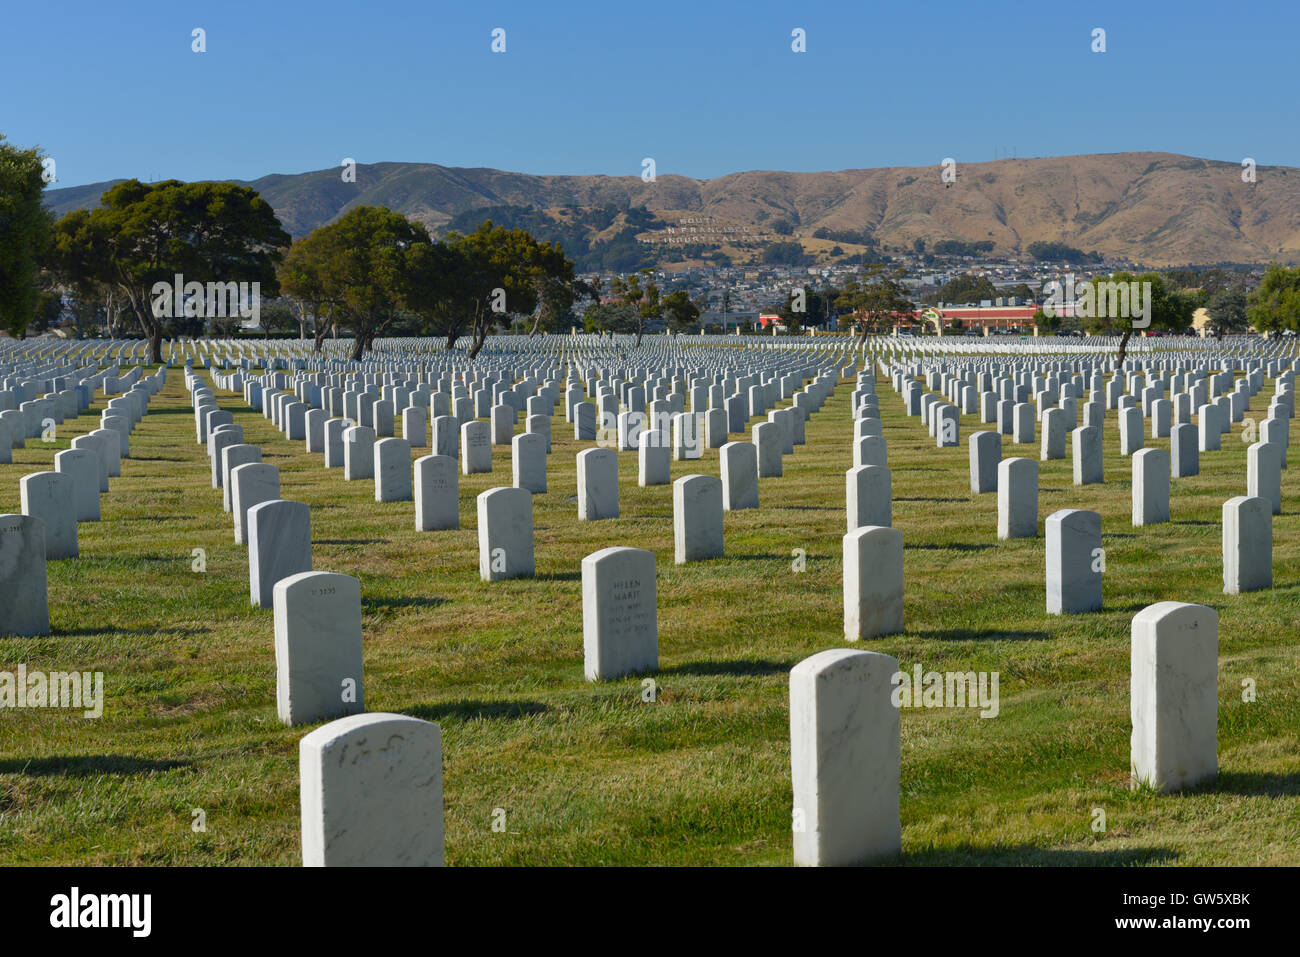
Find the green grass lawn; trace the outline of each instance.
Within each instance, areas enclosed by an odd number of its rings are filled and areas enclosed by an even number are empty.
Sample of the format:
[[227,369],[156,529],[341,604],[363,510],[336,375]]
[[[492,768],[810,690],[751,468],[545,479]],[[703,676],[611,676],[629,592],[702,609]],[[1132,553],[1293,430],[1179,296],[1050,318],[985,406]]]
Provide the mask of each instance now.
[[[785,459],[785,477],[760,480],[760,509],[725,515],[726,558],[679,567],[673,564],[671,486],[638,488],[636,455],[620,453],[620,519],[577,521],[574,440],[561,412],[554,420],[548,494],[535,496],[536,578],[488,584],[478,579],[475,495],[511,481],[509,448],[494,447],[492,474],[461,477],[461,530],[416,533],[412,503],[375,504],[372,481],[349,483],[233,395],[217,389],[217,401],[281,472],[283,497],[311,504],[314,567],[359,577],[363,586],[366,706],[436,721],[442,727],[448,864],[787,864],[791,863],[788,669],[812,653],[842,645],[841,537],[845,531],[845,471],[851,464],[850,384],[843,384],[807,425],[807,444]],[[970,710],[905,710],[902,715],[902,864],[1300,864],[1300,544],[1300,471],[1283,472],[1283,514],[1274,520],[1274,589],[1235,597],[1222,595],[1221,503],[1246,491],[1246,447],[1235,430],[1192,478],[1174,480],[1171,524],[1132,528],[1129,462],[1120,456],[1114,411],[1105,420],[1106,484],[1074,488],[1070,459],[1040,463],[1040,521],[1062,507],[1099,511],[1106,557],[1103,612],[1062,618],[1045,614],[1043,539],[996,540],[996,495],[969,494],[967,435],[985,426],[965,415],[960,448],[939,449],[882,377],[877,388],[893,479],[893,517],[905,543],[906,634],[860,643],[927,670],[1000,672],[1001,712],[992,720]],[[283,728],[276,717],[272,611],[249,608],[247,560],[211,480],[179,368],[131,438],[132,455],[102,501],[102,522],[80,524],[81,558],[49,565],[50,637],[0,640],[0,668],[104,671],[107,701],[100,720],[51,709],[0,712],[0,862],[36,864],[299,864],[298,741],[310,728]],[[1134,613],[1161,599],[1203,603],[1219,610],[1219,780],[1179,797],[1129,791],[1129,627]],[[660,669],[657,702],[643,703],[640,678],[593,684],[583,680],[580,559],[611,544],[652,548],[658,559]],[[96,425],[103,398],[46,444],[34,439],[0,470],[0,512],[19,512],[19,478],[52,467],[53,455]],[[699,462],[673,462],[673,475],[719,472],[716,450]],[[1269,379],[1249,414],[1261,419],[1273,386]],[[193,548],[206,549],[206,573],[191,571]],[[1244,704],[1241,684],[1254,678],[1259,698]],[[1004,438],[1004,455],[1039,455]],[[507,832],[492,830],[494,808],[505,809]],[[792,571],[793,550],[806,550],[806,572]],[[1095,808],[1105,809],[1106,831],[1092,831]],[[205,811],[206,831],[192,829],[194,809]]]

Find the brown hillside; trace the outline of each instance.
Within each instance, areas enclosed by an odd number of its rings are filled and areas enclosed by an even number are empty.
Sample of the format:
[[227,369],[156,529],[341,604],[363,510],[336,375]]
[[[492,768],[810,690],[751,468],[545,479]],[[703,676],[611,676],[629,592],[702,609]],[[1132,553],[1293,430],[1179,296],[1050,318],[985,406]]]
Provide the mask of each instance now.
[[[1079,248],[1128,257],[1151,265],[1300,259],[1300,169],[1259,166],[1256,184],[1242,183],[1240,165],[1164,153],[1122,153],[958,164],[955,184],[941,183],[939,165],[810,173],[748,171],[703,181],[667,174],[648,184],[636,176],[540,176],[489,169],[449,168],[431,164],[385,163],[359,167],[356,184],[342,184],[338,169],[264,177],[250,183],[270,201],[289,231],[300,236],[359,204],[386,205],[436,227],[462,212],[492,206],[642,205],[670,220],[700,214],[758,227],[787,218],[805,239],[821,225],[834,230],[870,230],[881,244],[896,246],[943,239],[992,240],[1000,252],[1016,252],[1037,240],[1060,241]],[[102,189],[93,186],[49,191],[48,204],[58,213],[95,202]]]

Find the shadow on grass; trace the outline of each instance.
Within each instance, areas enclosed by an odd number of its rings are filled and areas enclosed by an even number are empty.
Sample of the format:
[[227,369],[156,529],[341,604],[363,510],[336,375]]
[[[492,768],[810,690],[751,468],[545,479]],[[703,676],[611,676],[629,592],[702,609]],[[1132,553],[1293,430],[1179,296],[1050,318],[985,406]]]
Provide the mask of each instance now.
[[464,721],[498,719],[515,719],[542,714],[550,710],[548,705],[533,701],[486,701],[462,699],[461,701],[432,705],[418,705],[398,712],[425,720],[434,721],[451,719]]
[[148,456],[132,455],[128,461],[154,461],[177,462],[187,461],[182,458],[178,458],[159,456]]
[[187,636],[203,634],[210,634],[211,628],[204,626],[197,626],[189,628],[170,627],[153,629],[147,628],[128,629],[109,626],[104,626],[96,628],[76,629],[67,630],[52,628],[52,637],[89,637],[109,635],[137,636],[158,635],[178,635]]
[[533,575],[534,579],[546,581],[580,581],[582,577],[581,571],[569,571],[567,572],[556,572],[540,573]]
[[[187,566],[191,563],[193,557],[189,554],[179,555],[138,555],[120,554],[115,556],[80,556],[75,560],[78,565],[113,565],[117,566],[139,562],[168,564],[183,563]],[[115,519],[111,521],[159,521],[156,519]]]
[[1102,608],[1098,611],[1103,613],[1110,612],[1137,613],[1157,603],[1161,600],[1154,598],[1148,601],[1136,601],[1123,604],[1115,604],[1104,601]]
[[1204,793],[1232,794],[1250,796],[1269,796],[1300,795],[1300,772],[1282,773],[1259,772],[1255,773],[1231,772],[1221,772],[1214,781],[1201,788],[1193,789],[1197,792]]
[[1222,523],[1205,520],[1181,520],[1177,521],[1171,521],[1170,524],[1176,525],[1199,526],[1218,526]]
[[899,502],[935,502],[940,503],[969,502],[969,498],[953,497],[895,497],[892,501]]
[[330,539],[312,540],[311,545],[333,545],[337,546],[354,545],[389,544],[389,540],[385,539],[359,539]]
[[945,551],[962,551],[971,552],[982,551],[995,548],[995,544],[987,543],[952,543],[948,544],[904,544],[905,549]]
[[127,523],[146,522],[152,524],[164,524],[199,521],[197,516],[181,515],[174,515],[161,518],[155,515],[132,517],[112,516],[107,520],[112,523]]
[[952,848],[931,848],[903,854],[883,863],[910,866],[1044,866],[1067,867],[1090,866],[1145,866],[1173,863],[1179,856],[1177,852],[1164,848],[1139,848],[1091,851],[1042,848],[1029,845],[979,847],[968,845],[960,845]]
[[40,758],[21,758],[0,760],[0,774],[7,773],[34,776],[55,776],[88,777],[106,774],[127,775],[159,772],[192,767],[190,761],[158,760],[116,755],[90,755],[86,756],[59,756]]
[[914,633],[915,637],[934,640],[955,641],[988,641],[992,640],[1033,641],[1049,640],[1053,637],[1049,633],[1040,631],[1004,631],[993,629],[984,630],[966,629],[942,629],[940,630]]
[[692,662],[658,670],[660,674],[675,674],[705,676],[760,676],[788,673],[794,666],[794,662],[763,659],[736,659],[738,660]]
[[362,602],[363,610],[384,609],[392,609],[412,607],[426,607],[433,608],[449,603],[449,599],[433,596],[416,596],[412,597],[403,597],[381,598],[365,597]]

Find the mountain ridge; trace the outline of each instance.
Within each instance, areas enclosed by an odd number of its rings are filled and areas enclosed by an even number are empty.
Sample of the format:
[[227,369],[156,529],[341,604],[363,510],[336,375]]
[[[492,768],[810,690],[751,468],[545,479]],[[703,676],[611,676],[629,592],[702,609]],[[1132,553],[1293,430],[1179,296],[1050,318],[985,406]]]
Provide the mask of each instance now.
[[[941,166],[868,168],[809,173],[749,169],[705,180],[667,173],[648,183],[639,176],[532,174],[424,163],[383,162],[356,166],[356,183],[343,183],[340,168],[267,175],[251,181],[231,180],[254,188],[272,204],[286,229],[297,238],[360,205],[386,205],[439,231],[455,218],[489,207],[531,207],[561,221],[567,208],[646,206],[665,227],[702,213],[725,225],[750,228],[751,249],[776,241],[800,241],[813,256],[823,256],[832,244],[813,239],[813,232],[866,233],[882,246],[909,247],[919,238],[931,246],[940,239],[992,242],[998,254],[1022,253],[1032,241],[1058,242],[1156,266],[1227,262],[1300,261],[1300,168],[1260,166],[1254,182],[1244,182],[1242,165],[1157,151],[957,162],[955,183],[941,181]],[[93,205],[115,181],[46,191],[47,205],[58,214]],[[794,234],[771,233],[771,225],[789,223]]]

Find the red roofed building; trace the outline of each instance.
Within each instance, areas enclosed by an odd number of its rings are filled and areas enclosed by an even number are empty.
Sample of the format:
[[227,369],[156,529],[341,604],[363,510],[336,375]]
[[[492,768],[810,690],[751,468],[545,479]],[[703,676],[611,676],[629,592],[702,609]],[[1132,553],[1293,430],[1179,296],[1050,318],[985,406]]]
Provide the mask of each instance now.
[[[944,335],[954,332],[953,325],[957,320],[961,321],[963,330],[1014,330],[1034,326],[1033,316],[1038,312],[1038,306],[1029,304],[1014,306],[960,306],[926,307],[913,312],[911,325],[918,326],[928,325],[932,327],[936,315],[942,323]],[[908,323],[899,323],[900,329]]]

